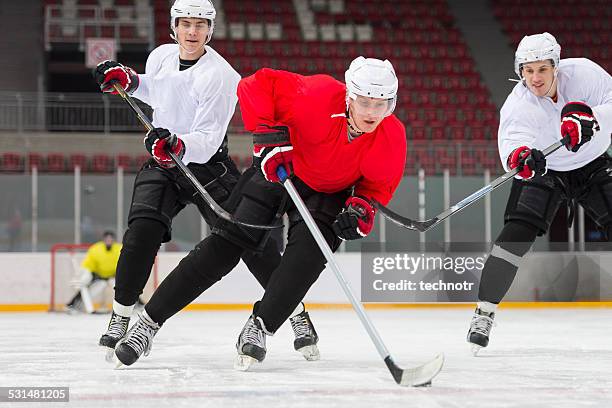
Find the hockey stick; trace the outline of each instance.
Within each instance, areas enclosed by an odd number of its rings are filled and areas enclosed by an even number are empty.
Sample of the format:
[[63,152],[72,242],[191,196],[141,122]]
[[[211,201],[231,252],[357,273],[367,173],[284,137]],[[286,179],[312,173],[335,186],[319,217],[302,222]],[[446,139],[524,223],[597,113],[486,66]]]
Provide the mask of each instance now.
[[403,369],[396,365],[377,331],[369,319],[361,303],[357,300],[334,257],[333,253],[293,184],[284,168],[280,166],[277,172],[279,177],[326,259],[328,264],[334,273],[338,281],[352,305],[367,332],[387,366],[397,384],[404,386],[425,386],[430,385],[432,380],[440,371],[444,362],[444,354],[439,354],[432,360],[422,365],[413,368]]
[[[421,232],[425,232],[432,228],[445,219],[462,210],[480,199],[497,188],[513,178],[519,171],[518,167],[502,175],[490,183],[444,211],[433,218],[423,221],[413,220],[396,213],[378,202],[374,200],[373,204],[381,213],[386,218],[398,225],[405,228]],[[544,158],[553,153],[570,141],[570,136],[566,135],[563,139],[551,145],[543,151]]]
[[[186,165],[172,152],[168,152],[173,161],[183,174],[191,183],[204,200],[215,213],[219,217],[240,226],[261,230],[270,230],[284,227],[284,223],[279,223],[271,225],[267,225],[251,224],[237,220],[228,212],[220,206],[201,184]],[[113,86],[118,93],[127,103],[147,130],[148,131],[153,130],[153,125],[137,104],[133,100],[118,83],[114,83]]]

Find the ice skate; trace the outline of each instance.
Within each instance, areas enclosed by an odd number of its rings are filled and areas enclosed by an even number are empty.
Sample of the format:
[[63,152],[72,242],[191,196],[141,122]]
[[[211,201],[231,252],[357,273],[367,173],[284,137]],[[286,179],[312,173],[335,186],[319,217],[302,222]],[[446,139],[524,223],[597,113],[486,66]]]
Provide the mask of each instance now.
[[127,333],[124,339],[117,344],[115,351],[115,355],[119,363],[127,366],[131,365],[138,360],[141,355],[149,356],[152,345],[152,341],[161,326],[151,320],[151,318],[144,312],[137,321],[130,329]]
[[488,313],[477,308],[475,309],[467,336],[467,340],[471,345],[471,350],[473,355],[476,356],[481,348],[487,347],[491,330],[494,324],[495,312]]
[[106,349],[106,361],[113,362],[114,358],[114,349],[117,344],[125,335],[127,331],[130,319],[131,318],[121,316],[113,312],[107,329],[106,333],[102,335],[98,344]]
[[266,333],[263,322],[260,318],[252,315],[248,320],[240,333],[236,346],[238,354],[234,364],[234,368],[241,371],[247,371],[253,363],[263,361],[266,354]]
[[311,320],[310,320],[308,312],[302,311],[301,313],[290,318],[290,322],[295,335],[294,345],[294,349],[302,354],[306,360],[311,361],[320,360],[320,354],[317,346],[318,340],[318,336]]

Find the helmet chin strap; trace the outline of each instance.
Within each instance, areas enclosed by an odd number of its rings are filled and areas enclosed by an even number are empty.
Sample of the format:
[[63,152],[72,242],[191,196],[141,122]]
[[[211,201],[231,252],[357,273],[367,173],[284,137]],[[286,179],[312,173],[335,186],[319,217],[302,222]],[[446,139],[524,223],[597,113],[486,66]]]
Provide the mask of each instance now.
[[550,87],[549,88],[545,95],[546,96],[548,96],[552,98],[552,95],[548,95],[556,84],[557,78],[557,68],[555,68],[553,80]]
[[349,139],[355,138],[360,136],[364,134],[365,132],[359,129],[356,124],[351,124],[350,109],[347,107],[346,113],[347,123],[349,130]]

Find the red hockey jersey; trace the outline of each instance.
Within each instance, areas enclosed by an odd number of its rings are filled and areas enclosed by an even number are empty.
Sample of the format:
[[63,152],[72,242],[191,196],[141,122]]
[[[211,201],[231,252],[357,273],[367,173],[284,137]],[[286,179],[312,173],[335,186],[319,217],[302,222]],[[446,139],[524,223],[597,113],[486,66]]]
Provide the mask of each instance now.
[[265,68],[241,80],[238,86],[238,96],[245,128],[251,132],[260,124],[288,126],[293,147],[293,169],[295,174],[313,189],[320,192],[331,193],[355,186],[355,194],[370,199],[375,199],[385,205],[389,202],[403,175],[406,157],[406,133],[403,124],[393,115],[385,118],[374,132],[364,134],[349,142],[345,112],[346,86],[328,75],[304,76],[289,72]]

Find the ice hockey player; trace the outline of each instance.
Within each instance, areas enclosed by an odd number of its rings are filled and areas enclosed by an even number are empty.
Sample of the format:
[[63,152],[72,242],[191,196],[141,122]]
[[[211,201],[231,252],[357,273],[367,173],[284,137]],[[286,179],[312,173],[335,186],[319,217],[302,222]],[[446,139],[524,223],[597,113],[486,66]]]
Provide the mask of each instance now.
[[[112,83],[117,82],[131,95],[150,105],[154,109],[153,122],[155,128],[147,133],[143,143],[153,158],[141,168],[136,177],[128,221],[128,227],[123,238],[123,248],[118,262],[113,312],[106,332],[100,337],[99,344],[108,349],[107,358],[112,358],[116,344],[126,334],[132,310],[148,279],[160,244],[170,240],[172,220],[187,204],[194,203],[210,226],[217,217],[172,162],[168,150],[174,152],[189,168],[214,199],[221,204],[227,200],[240,175],[234,163],[228,155],[226,132],[237,102],[236,91],[240,76],[221,55],[208,45],[213,33],[216,12],[210,0],[176,0],[171,9],[170,24],[176,44],[165,44],[154,49],[148,57],[144,74],[137,74],[131,69],[113,61],[105,61],[95,69],[94,75],[103,92],[115,93]],[[260,249],[264,256],[245,251],[242,258],[263,287],[281,258],[274,242]]]
[[[389,202],[402,177],[406,158],[406,129],[392,113],[396,105],[398,81],[390,61],[359,57],[350,64],[344,84],[326,75],[304,76],[289,72],[265,68],[242,80],[238,88],[238,96],[245,126],[254,135],[254,152],[259,170],[242,178],[229,201],[236,217],[248,221],[270,222],[281,214],[287,213],[290,221],[287,246],[279,266],[273,273],[262,299],[255,304],[253,312],[239,336],[237,344],[237,368],[246,369],[252,361],[262,361],[266,353],[265,336],[271,335],[301,306],[300,302],[325,267],[325,258],[279,181],[276,171],[280,164],[293,172],[293,182],[308,207],[331,248],[337,249],[343,239],[357,239],[367,236],[374,224],[375,211],[371,202],[377,200],[384,204]],[[116,350],[117,358],[126,364],[133,363],[150,345],[153,337],[164,321],[192,301],[214,282],[234,268],[245,249],[255,249],[265,244],[266,237],[258,231],[249,231],[221,220],[216,224],[212,234],[199,244],[160,285],[145,309],[152,321],[139,321]],[[308,324],[293,325],[298,339],[303,338],[303,352],[307,358],[312,358],[308,344],[316,344],[316,333],[310,330]]]
[[87,313],[94,313],[94,308],[93,299],[100,295],[106,288],[109,284],[113,288],[117,264],[121,248],[121,244],[116,242],[115,235],[112,231],[104,231],[102,240],[93,244],[89,247],[83,260],[80,266],[80,275],[78,279],[73,282],[73,286],[79,291],[66,306],[68,311],[80,311],[84,309]]
[[[500,157],[506,170],[520,168],[519,173],[513,182],[504,217],[505,225],[495,242],[483,269],[478,296],[479,301],[471,322],[467,337],[475,356],[479,349],[488,345],[497,306],[510,288],[522,257],[528,252],[537,236],[546,233],[561,203],[567,200],[570,204],[570,223],[575,203],[582,205],[587,213],[607,235],[609,240],[612,236],[612,160],[606,152],[609,146],[612,127],[612,78],[606,71],[588,58],[576,58],[560,59],[561,47],[550,33],[543,33],[523,37],[516,50],[514,66],[520,81],[514,88],[501,109],[498,141]],[[571,138],[566,147],[545,158],[541,150],[567,135]]]

